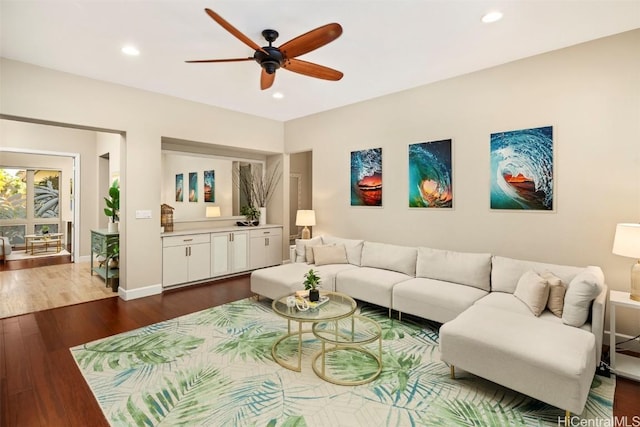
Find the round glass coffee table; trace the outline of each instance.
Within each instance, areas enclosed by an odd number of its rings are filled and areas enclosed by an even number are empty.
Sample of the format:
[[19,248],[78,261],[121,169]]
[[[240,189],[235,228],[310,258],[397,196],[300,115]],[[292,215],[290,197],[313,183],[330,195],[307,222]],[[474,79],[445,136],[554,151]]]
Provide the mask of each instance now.
[[[287,304],[287,298],[293,295],[287,295],[279,298],[273,301],[272,306],[275,313],[287,320],[287,333],[274,342],[272,349],[272,356],[275,361],[282,366],[288,369],[299,372],[301,371],[302,357],[302,334],[312,332],[312,329],[302,330],[302,323],[314,323],[340,320],[352,316],[357,307],[355,300],[348,296],[338,292],[326,292],[320,292],[321,299],[328,298],[326,302],[314,308],[310,308],[305,311],[300,310],[296,307],[289,307]],[[279,356],[278,348],[284,341],[297,335],[297,365],[288,362]],[[297,322],[298,326],[297,330],[292,331],[291,322]]]
[[[340,385],[358,385],[370,382],[380,375],[382,368],[382,350],[381,327],[375,320],[359,315],[353,315],[348,318],[339,320],[314,323],[312,329],[313,335],[322,341],[322,350],[313,358],[312,367],[317,375],[326,381]],[[340,363],[341,359],[337,352],[360,352],[360,360],[356,369],[351,365],[345,366]],[[337,367],[338,375],[330,373],[327,367],[327,355],[334,353],[333,363]],[[365,346],[377,341],[377,352],[372,351]],[[349,359],[353,360],[358,355],[350,355]],[[318,359],[322,360],[319,368],[317,364]]]

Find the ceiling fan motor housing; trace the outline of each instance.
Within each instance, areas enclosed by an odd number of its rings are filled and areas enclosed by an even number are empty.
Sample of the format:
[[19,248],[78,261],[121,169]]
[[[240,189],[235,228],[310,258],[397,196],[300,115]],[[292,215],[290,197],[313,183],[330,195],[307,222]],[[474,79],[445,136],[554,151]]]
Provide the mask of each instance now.
[[266,54],[260,50],[256,50],[254,54],[254,58],[256,62],[260,64],[267,74],[272,74],[283,65],[284,61],[284,57],[278,48],[267,46],[262,48],[269,54]]

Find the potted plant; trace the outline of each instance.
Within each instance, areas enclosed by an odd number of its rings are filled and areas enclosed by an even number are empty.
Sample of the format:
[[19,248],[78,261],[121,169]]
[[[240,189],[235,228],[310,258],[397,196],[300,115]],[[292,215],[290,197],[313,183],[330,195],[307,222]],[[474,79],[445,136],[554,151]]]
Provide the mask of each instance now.
[[44,236],[45,235],[49,233],[49,226],[47,225],[43,225],[41,228],[41,232]]
[[304,283],[305,289],[309,291],[309,301],[314,302],[319,301],[319,291],[317,288],[322,280],[313,269],[311,269],[304,275],[305,279]]
[[112,220],[109,224],[109,232],[117,232],[118,230],[117,222],[119,219],[119,202],[120,198],[119,183],[116,178],[109,189],[109,197],[104,198],[106,205],[104,209],[104,214]]
[[241,214],[245,216],[246,220],[245,224],[242,225],[257,225],[260,217],[260,211],[256,208],[253,206],[243,206],[240,211]]

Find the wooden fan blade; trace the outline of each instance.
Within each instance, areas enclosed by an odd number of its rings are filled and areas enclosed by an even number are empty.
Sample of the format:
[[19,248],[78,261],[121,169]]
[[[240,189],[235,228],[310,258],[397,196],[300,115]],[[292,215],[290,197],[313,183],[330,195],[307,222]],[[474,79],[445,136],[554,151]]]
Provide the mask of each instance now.
[[262,69],[260,81],[260,86],[262,91],[263,90],[270,88],[273,84],[275,79],[275,72],[271,74],[269,74],[263,69]]
[[279,47],[280,51],[284,54],[285,58],[293,58],[305,54],[325,45],[339,37],[342,33],[342,27],[336,23],[331,23],[312,30],[285,43]]
[[233,26],[223,18],[215,12],[210,9],[205,8],[205,12],[215,21],[230,33],[241,41],[245,44],[250,47],[254,50],[258,50],[268,54],[265,50],[242,33]]
[[252,57],[247,57],[249,58],[241,58],[223,59],[219,59],[197,60],[188,60],[184,62],[188,63],[206,63],[227,62],[238,62],[243,61],[256,60]]
[[343,76],[342,72],[321,65],[297,59],[289,59],[282,67],[290,71],[316,78],[334,81],[340,80]]

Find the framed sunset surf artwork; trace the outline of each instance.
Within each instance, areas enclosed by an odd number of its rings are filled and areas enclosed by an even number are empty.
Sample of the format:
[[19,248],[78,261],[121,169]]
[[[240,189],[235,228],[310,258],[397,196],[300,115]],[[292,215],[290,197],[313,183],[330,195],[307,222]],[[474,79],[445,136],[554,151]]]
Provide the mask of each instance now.
[[453,208],[452,159],[452,139],[410,144],[408,152],[409,187],[408,203],[410,208]]
[[554,211],[554,177],[553,132],[552,126],[496,133],[491,134],[490,143],[490,209],[508,210]]
[[356,151],[352,151],[350,156],[351,164],[351,206],[371,206],[382,207],[382,148],[376,148]]

